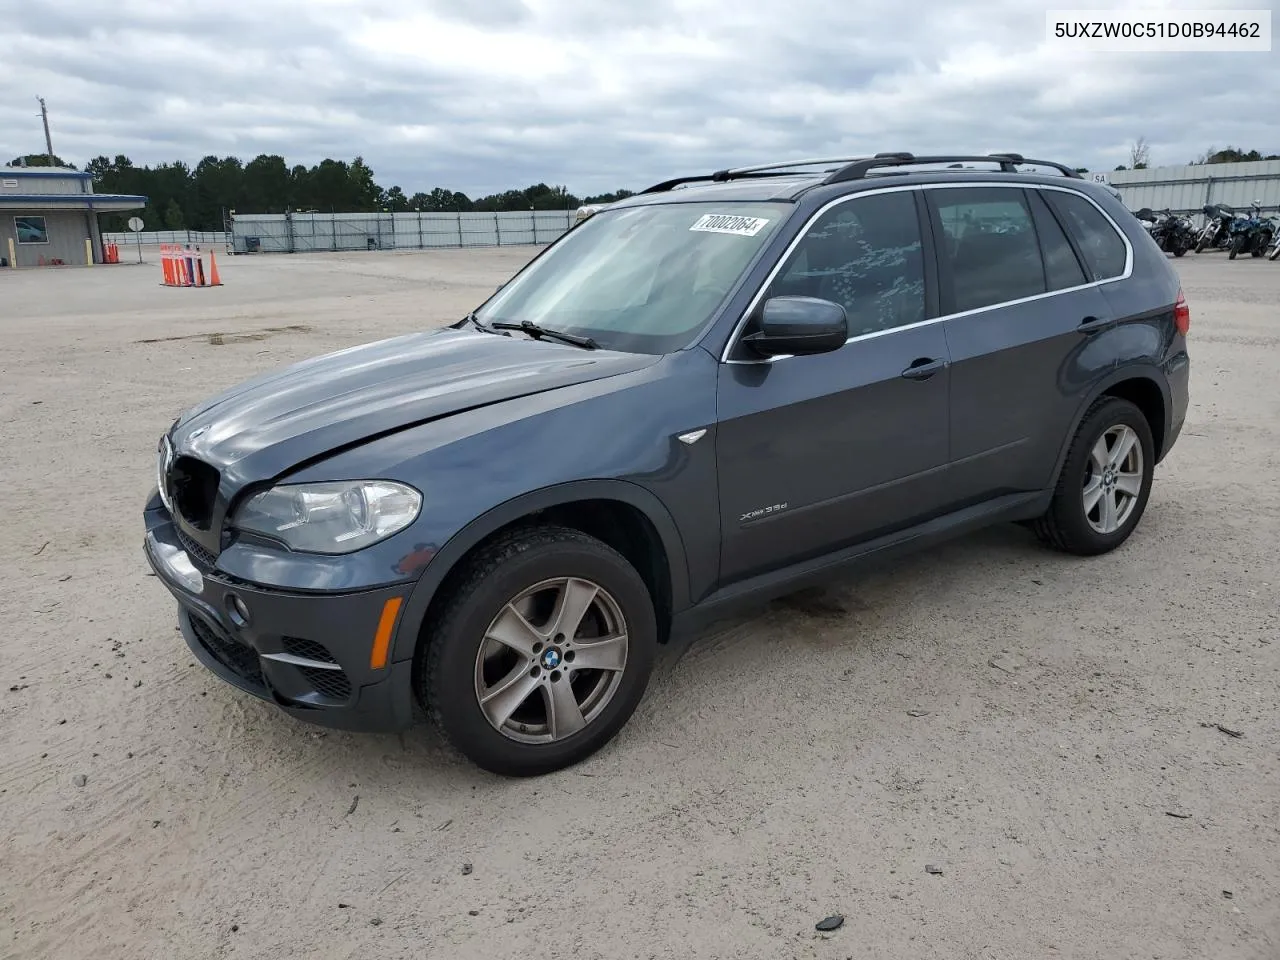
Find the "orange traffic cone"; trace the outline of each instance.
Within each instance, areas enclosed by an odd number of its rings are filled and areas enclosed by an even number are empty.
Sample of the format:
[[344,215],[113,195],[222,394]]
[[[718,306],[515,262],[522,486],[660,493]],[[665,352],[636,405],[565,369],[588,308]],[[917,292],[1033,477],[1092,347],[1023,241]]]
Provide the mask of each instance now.
[[210,249],[209,254],[210,260],[209,281],[208,286],[218,286],[222,285],[220,280],[219,273],[217,268],[215,255],[213,249]]

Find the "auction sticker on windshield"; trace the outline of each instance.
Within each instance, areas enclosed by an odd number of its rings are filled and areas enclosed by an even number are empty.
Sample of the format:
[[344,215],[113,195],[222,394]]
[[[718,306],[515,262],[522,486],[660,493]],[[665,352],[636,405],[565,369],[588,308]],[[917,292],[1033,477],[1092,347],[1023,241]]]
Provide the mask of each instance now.
[[709,214],[701,217],[690,227],[690,231],[720,233],[751,237],[757,235],[770,221],[764,218],[722,214]]

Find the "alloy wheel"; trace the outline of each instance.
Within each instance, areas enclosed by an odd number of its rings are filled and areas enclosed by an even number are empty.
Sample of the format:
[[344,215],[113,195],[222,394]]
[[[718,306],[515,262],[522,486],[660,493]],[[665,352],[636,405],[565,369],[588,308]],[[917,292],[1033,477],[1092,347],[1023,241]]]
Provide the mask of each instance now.
[[1120,424],[1105,430],[1091,449],[1082,491],[1083,507],[1089,524],[1098,534],[1109,535],[1118,530],[1127,522],[1138,502],[1143,483],[1143,458],[1142,445],[1136,432],[1126,425]]
[[586,578],[566,577],[546,580],[531,586],[505,604],[491,622],[477,652],[474,675],[475,696],[487,721],[504,736],[523,743],[551,743],[581,732],[602,713],[618,691],[627,664],[628,644],[627,624],[618,603],[607,590]]

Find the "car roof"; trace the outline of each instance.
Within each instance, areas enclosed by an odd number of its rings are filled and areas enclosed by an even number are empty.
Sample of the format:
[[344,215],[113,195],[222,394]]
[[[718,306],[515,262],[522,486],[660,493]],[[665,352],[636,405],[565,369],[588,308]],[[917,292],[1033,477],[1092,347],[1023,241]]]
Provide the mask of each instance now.
[[[820,190],[823,196],[835,196],[880,188],[890,184],[921,185],[946,182],[960,176],[970,182],[1018,182],[1084,188],[1086,193],[1095,187],[1069,168],[1051,161],[1017,160],[1017,166],[999,156],[916,158],[901,154],[909,159],[900,162],[893,156],[813,161],[793,161],[717,172],[706,176],[681,177],[658,184],[641,193],[610,205],[610,209],[656,204],[717,201],[756,202],[794,202],[809,193]],[[1050,172],[1023,169],[1024,165],[1055,168]],[[1002,169],[981,169],[971,164],[979,161]],[[791,170],[792,165],[810,169]]]

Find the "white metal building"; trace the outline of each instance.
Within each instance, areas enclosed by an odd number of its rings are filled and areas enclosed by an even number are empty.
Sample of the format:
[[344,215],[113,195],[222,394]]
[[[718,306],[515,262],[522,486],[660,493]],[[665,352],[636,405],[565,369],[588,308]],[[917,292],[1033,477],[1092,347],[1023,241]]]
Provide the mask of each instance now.
[[1119,190],[1125,206],[1134,211],[1147,207],[1157,211],[1169,209],[1177,213],[1198,215],[1206,205],[1224,203],[1243,213],[1256,201],[1266,213],[1274,213],[1280,210],[1280,160],[1177,166],[1107,172],[1106,181]]
[[90,174],[64,168],[0,167],[0,261],[4,266],[79,265],[103,262],[102,242],[97,214],[123,212],[144,208],[147,197],[131,195],[94,194]]

